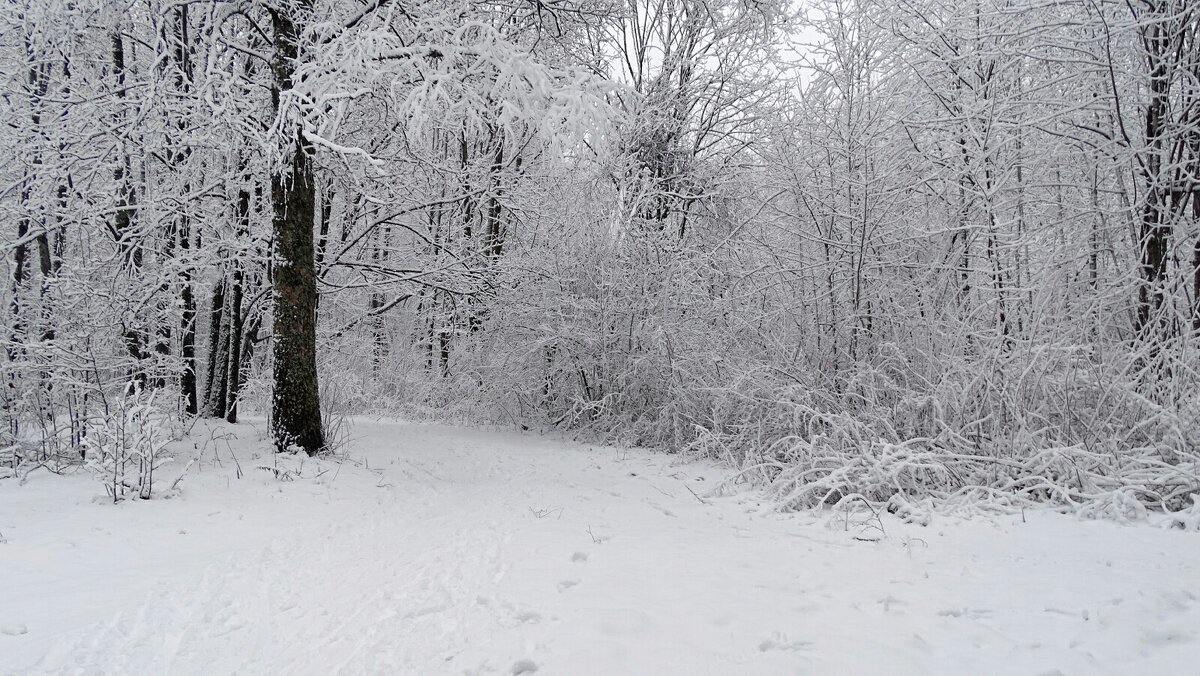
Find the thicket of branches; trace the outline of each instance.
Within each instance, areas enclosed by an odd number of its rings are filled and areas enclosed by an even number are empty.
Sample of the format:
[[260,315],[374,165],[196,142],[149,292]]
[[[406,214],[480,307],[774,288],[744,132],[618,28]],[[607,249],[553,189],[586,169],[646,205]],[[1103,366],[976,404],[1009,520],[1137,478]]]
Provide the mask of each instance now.
[[5,236],[4,466],[67,462],[133,390],[163,390],[168,414],[237,417],[240,403],[269,414],[278,321],[278,210],[301,154],[311,166],[312,203],[301,203],[311,229],[316,290],[316,360],[327,419],[342,411],[406,412],[545,428],[723,458],[792,509],[864,499],[908,515],[927,508],[1047,501],[1118,518],[1187,508],[1200,483],[1200,7],[1186,0],[969,0],[815,0],[797,12],[789,3],[740,0],[245,2],[141,0],[98,4],[11,0],[1,16]]

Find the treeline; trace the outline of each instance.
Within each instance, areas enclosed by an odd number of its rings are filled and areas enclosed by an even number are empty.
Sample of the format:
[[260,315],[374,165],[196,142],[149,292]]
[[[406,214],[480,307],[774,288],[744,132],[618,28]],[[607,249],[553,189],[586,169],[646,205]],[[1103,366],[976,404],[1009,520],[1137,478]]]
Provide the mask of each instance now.
[[68,458],[121,391],[169,392],[175,414],[235,418],[247,406],[270,416],[277,448],[323,449],[333,411],[398,411],[549,428],[721,457],[774,489],[787,508],[858,500],[910,511],[922,499],[951,505],[1044,499],[1124,517],[1149,507],[1180,510],[1200,487],[1200,9],[1188,1],[816,1],[806,6],[742,0],[227,2],[66,3],[31,0],[7,4],[0,32],[5,114],[6,295],[4,441],[16,463]]

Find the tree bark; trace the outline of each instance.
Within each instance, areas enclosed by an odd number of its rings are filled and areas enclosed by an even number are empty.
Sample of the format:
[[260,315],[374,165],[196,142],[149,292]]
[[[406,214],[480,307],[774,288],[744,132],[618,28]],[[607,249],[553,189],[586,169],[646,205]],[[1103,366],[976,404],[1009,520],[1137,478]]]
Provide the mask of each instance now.
[[[244,272],[240,261],[234,261],[230,287],[227,373],[226,378],[227,388],[224,415],[227,422],[236,423],[238,419],[238,398],[241,387],[242,355],[242,340],[245,322],[242,311]],[[249,214],[250,192],[244,188],[239,191],[237,202],[239,238],[249,237]]]
[[214,285],[210,308],[208,365],[207,374],[207,391],[205,399],[206,415],[212,417],[224,417],[226,410],[227,393],[228,353],[227,349],[229,324],[226,314],[226,280],[224,274]]
[[[1164,164],[1169,108],[1170,73],[1168,67],[1169,40],[1166,27],[1156,21],[1143,27],[1142,36],[1150,68],[1149,97],[1144,118],[1144,138],[1147,148],[1143,172],[1146,190],[1139,229],[1140,275],[1136,332],[1157,351],[1157,345],[1169,336],[1169,323],[1164,315],[1165,291],[1171,231],[1167,213],[1169,196],[1163,184],[1167,168]],[[1154,5],[1148,15],[1157,19],[1166,8]]]
[[[196,317],[196,305],[193,283],[194,271],[189,259],[180,269],[179,279],[182,314],[179,327],[180,354],[183,370],[180,379],[180,391],[187,414],[197,415],[199,411],[197,392],[195,341]],[[176,68],[175,85],[178,94],[182,97],[190,96],[193,79],[192,50],[187,4],[176,8],[174,24],[170,30],[173,47],[171,53]],[[181,171],[192,152],[191,147],[184,142],[185,134],[188,124],[184,116],[180,114],[174,122],[180,138],[175,140],[176,150],[171,160],[175,171]],[[184,213],[177,217],[177,240],[179,253],[186,259],[192,243],[190,211],[185,207]],[[185,182],[183,186],[184,195],[190,193],[190,182]]]
[[[326,448],[321,417],[316,357],[317,294],[314,255],[314,229],[315,187],[311,144],[305,140],[303,129],[297,124],[292,141],[290,168],[277,167],[271,175],[272,220],[275,245],[273,265],[274,314],[273,323],[274,390],[272,405],[272,435],[277,451],[301,450],[311,455]],[[276,106],[280,94],[291,89],[300,32],[295,17],[282,10],[274,10],[272,14],[274,31],[274,51],[272,61]],[[299,12],[309,13],[311,3],[301,0]]]
[[1193,220],[1196,225],[1197,237],[1193,247],[1192,269],[1193,283],[1193,291],[1192,324],[1193,332],[1200,336],[1200,186],[1192,194],[1192,206]]
[[[118,192],[113,219],[110,228],[122,257],[122,261],[127,273],[135,277],[140,277],[143,263],[142,249],[133,230],[134,214],[137,209],[137,197],[131,178],[132,166],[125,140],[122,139],[114,173],[114,179]],[[136,387],[145,387],[147,379],[144,365],[148,356],[146,349],[146,335],[136,326],[126,326],[122,332],[127,352],[133,362],[132,381]],[[118,129],[124,116],[125,86],[125,63],[124,40],[119,30],[114,30],[110,35],[112,65],[115,84],[115,94],[118,101],[117,124]]]
[[[195,345],[197,308],[191,281],[191,270],[185,268],[181,275],[182,279],[181,299],[183,306],[181,321],[181,355],[183,362],[183,370],[180,385],[182,395],[185,401],[185,412],[190,415],[199,414],[196,371],[196,356]],[[185,232],[182,241],[186,247],[189,243],[189,234]]]

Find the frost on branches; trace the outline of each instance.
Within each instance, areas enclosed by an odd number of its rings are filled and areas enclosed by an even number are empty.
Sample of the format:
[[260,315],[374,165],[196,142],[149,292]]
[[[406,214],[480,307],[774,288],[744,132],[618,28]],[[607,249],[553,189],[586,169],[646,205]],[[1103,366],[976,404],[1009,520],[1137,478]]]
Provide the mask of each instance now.
[[267,416],[276,449],[323,453],[351,444],[350,414],[387,413],[547,430],[716,458],[785,509],[888,510],[919,522],[934,511],[1016,510],[1039,502],[1087,516],[1195,526],[1200,454],[1200,7],[1184,0],[1133,3],[941,2],[683,0],[459,2],[326,1],[69,3],[34,0],[0,9],[0,164],[3,247],[0,477],[88,463],[113,497],[150,495],[162,426],[201,417]]
[[154,405],[154,394],[135,391],[122,396],[115,402],[111,412],[89,426],[89,434],[83,439],[82,454],[86,466],[103,485],[107,494],[115,502],[131,497],[150,499],[154,491],[155,471],[171,459],[162,453],[168,442],[173,441],[163,412]]

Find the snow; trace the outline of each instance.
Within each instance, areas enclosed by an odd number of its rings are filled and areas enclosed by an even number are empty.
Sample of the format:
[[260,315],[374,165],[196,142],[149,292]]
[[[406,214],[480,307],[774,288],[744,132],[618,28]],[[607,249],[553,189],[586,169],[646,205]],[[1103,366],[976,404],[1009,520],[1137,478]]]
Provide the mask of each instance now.
[[523,434],[358,419],[346,463],[271,455],[261,424],[197,426],[188,441],[176,443],[160,491],[194,460],[177,491],[148,502],[106,503],[101,486],[84,473],[61,477],[35,471],[22,486],[16,479],[0,480],[0,673],[173,674],[820,674],[1066,674],[1193,673],[1200,658],[1200,534],[1078,519],[1043,511],[989,519],[934,516],[927,528],[884,514],[880,523],[825,515],[776,513],[751,490],[715,498],[710,491],[729,471],[665,455],[586,445]]

